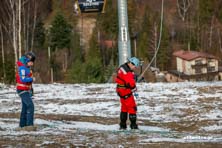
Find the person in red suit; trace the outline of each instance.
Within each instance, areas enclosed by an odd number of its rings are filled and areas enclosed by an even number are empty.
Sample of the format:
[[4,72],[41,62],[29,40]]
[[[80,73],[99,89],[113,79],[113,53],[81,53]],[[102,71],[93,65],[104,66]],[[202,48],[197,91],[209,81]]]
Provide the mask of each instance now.
[[128,61],[119,67],[117,72],[117,76],[115,80],[115,81],[117,84],[116,91],[118,95],[120,98],[121,107],[120,120],[120,129],[127,129],[127,125],[126,123],[129,113],[129,119],[131,123],[130,126],[131,129],[138,129],[138,126],[136,122],[137,118],[137,114],[136,116],[137,111],[137,107],[134,96],[134,92],[135,94],[137,89],[136,86],[135,75],[133,71],[138,67],[139,67],[140,63],[139,59],[135,57],[131,57],[133,58],[129,58]]

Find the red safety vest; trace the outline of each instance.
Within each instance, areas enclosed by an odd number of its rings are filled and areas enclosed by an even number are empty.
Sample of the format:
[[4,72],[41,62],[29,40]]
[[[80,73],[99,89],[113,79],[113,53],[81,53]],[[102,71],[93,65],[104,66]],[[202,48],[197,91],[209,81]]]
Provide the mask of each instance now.
[[[28,82],[26,83],[21,81],[18,71],[16,71],[16,86],[17,90],[30,90],[32,86],[32,82]],[[22,62],[18,61],[17,64],[17,70],[20,66],[24,66],[24,64]],[[32,72],[30,69],[30,73],[26,76],[31,77],[32,77]]]

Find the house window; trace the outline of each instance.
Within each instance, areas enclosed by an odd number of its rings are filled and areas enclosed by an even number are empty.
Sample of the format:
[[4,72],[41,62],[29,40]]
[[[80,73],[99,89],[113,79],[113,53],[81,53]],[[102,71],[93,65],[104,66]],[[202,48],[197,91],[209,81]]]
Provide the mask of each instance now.
[[198,74],[202,73],[202,70],[200,68],[196,68],[198,69],[195,69],[195,73]]
[[214,72],[215,71],[215,67],[211,66],[212,67],[207,67],[207,72]]
[[208,59],[208,63],[214,62],[214,60],[212,59]]
[[195,65],[202,64],[202,60],[195,60]]

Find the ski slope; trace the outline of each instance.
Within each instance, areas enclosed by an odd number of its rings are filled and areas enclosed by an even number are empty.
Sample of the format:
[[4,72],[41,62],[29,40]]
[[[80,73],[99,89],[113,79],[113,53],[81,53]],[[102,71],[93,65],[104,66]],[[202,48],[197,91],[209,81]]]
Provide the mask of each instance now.
[[[120,108],[119,99],[115,92],[115,84],[33,84],[35,95],[34,94],[35,114],[35,125],[38,127],[36,131],[17,131],[19,116],[21,108],[20,99],[15,91],[15,86],[9,86],[0,84],[0,144],[7,146],[30,146],[21,141],[29,136],[31,146],[41,147],[42,146],[51,146],[55,145],[66,146],[102,147],[111,146],[117,147],[122,146],[141,146],[153,144],[163,144],[169,143],[194,145],[204,143],[208,146],[216,146],[222,144],[222,82],[195,82],[167,83],[140,83],[137,85],[139,97],[136,100],[138,108],[138,122],[140,131],[132,133],[129,129],[125,132],[118,132],[118,127]],[[34,137],[37,135],[42,135],[49,138],[40,138],[37,141]],[[119,139],[120,137],[123,138],[124,144]],[[9,141],[14,140],[14,143]],[[8,141],[7,145],[5,141]]]

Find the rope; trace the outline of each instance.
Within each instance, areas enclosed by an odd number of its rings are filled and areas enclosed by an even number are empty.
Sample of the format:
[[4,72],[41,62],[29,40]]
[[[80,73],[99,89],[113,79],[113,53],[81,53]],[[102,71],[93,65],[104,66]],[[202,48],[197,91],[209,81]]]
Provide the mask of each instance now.
[[155,51],[155,53],[153,57],[148,65],[141,74],[138,78],[138,80],[140,80],[148,69],[149,67],[150,69],[150,66],[153,62],[156,57],[159,50],[160,45],[162,36],[163,22],[163,12],[164,0],[162,0],[161,14],[161,18],[160,33],[159,38],[158,45]]

